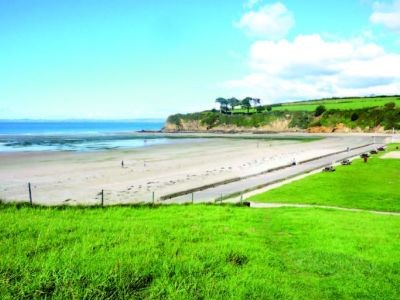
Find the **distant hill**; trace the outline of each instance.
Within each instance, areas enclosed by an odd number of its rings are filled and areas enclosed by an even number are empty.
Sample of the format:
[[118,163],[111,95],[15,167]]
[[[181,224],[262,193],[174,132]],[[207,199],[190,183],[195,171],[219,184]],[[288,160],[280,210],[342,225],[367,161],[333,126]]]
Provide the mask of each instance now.
[[[223,132],[249,131],[266,132],[292,132],[296,131],[311,132],[382,132],[394,129],[400,129],[400,96],[376,96],[372,97],[353,97],[322,99],[276,104],[253,108],[249,110],[237,109],[223,113],[216,110],[205,111],[197,113],[172,115],[167,120],[164,131],[193,131],[210,132],[214,131]],[[317,114],[316,109],[320,110]]]

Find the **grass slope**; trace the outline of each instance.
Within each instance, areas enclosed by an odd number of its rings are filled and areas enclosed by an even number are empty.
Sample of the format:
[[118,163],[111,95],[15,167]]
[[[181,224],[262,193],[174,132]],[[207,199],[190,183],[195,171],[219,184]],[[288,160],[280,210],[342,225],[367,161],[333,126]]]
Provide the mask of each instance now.
[[[374,156],[365,164],[361,159],[355,160],[351,166],[341,166],[333,173],[319,173],[277,188],[250,198],[250,201],[266,202],[299,203],[329,205],[352,208],[400,212],[400,159],[383,159],[379,158],[382,154],[377,155],[379,156]],[[394,144],[389,146],[388,150],[393,149],[396,145]]]
[[281,106],[274,106],[272,110],[303,111],[314,111],[320,105],[324,105],[327,110],[333,109],[346,110],[350,110],[384,106],[386,103],[393,102],[398,106],[400,106],[400,97],[385,97],[363,98],[352,98],[320,100],[315,100],[304,102],[282,104]]
[[77,208],[35,208],[1,205],[0,213],[0,299],[52,297],[62,299],[69,298],[100,299],[123,298],[169,298],[173,299],[204,298],[222,299],[265,298],[297,299],[350,298],[398,299],[400,291],[400,218],[393,216],[379,216],[366,213],[343,212],[317,209],[292,209],[256,210],[242,207],[226,206],[174,206],[154,208],[146,207],[119,207],[83,209]]

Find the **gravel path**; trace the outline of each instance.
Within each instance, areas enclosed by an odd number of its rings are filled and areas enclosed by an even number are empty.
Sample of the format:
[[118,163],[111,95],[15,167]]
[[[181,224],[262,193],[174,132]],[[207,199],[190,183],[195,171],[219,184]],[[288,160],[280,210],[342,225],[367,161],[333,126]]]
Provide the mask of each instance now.
[[351,208],[346,208],[334,206],[315,205],[307,204],[297,204],[275,203],[266,203],[250,202],[250,207],[256,209],[268,209],[285,207],[306,208],[314,208],[331,209],[343,211],[360,212],[367,212],[375,214],[383,215],[387,215],[400,216],[400,212],[388,212],[382,211],[370,210]]

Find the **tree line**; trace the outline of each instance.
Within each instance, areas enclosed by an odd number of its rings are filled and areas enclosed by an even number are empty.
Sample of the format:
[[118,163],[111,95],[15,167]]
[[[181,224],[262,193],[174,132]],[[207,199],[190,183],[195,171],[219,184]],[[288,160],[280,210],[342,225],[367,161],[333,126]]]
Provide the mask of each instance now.
[[240,100],[234,97],[232,98],[227,99],[220,97],[218,98],[217,98],[215,102],[220,104],[220,112],[223,113],[230,113],[234,111],[236,107],[240,107],[246,110],[248,114],[249,113],[251,108],[256,108],[257,112],[261,112],[265,110],[265,109],[269,111],[273,108],[269,106],[267,107],[261,106],[261,99],[257,98],[249,97],[243,98],[245,99]]

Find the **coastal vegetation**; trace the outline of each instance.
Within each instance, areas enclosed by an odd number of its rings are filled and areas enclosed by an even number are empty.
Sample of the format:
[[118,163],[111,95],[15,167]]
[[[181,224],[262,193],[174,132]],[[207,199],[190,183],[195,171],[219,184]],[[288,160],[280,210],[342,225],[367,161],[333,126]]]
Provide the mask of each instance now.
[[301,209],[287,208],[268,210],[258,210],[228,205],[148,206],[94,208],[66,207],[30,207],[23,205],[4,205],[0,206],[0,299],[41,298],[83,298],[87,299],[144,298],[192,299],[207,298],[219,299],[240,298],[357,298],[397,299],[400,287],[399,261],[400,251],[400,219],[396,216],[380,216],[367,213],[344,212],[319,209]]
[[[318,173],[305,178],[252,197],[248,200],[259,202],[271,202],[306,204],[313,204],[373,210],[400,212],[400,159],[384,159],[380,158],[386,153],[381,153],[373,156],[365,163],[360,159],[355,160],[351,166],[341,166],[337,167],[335,172],[331,173]],[[388,151],[395,150],[400,144],[393,144],[388,147]]]
[[[171,115],[167,120],[166,131],[197,131],[246,129],[272,131],[309,131],[313,132],[368,131],[400,129],[400,96],[395,96],[382,97],[330,99],[262,106],[259,99],[251,101],[249,97],[241,101],[234,98],[228,100],[221,98],[216,100],[221,105],[219,110],[212,110],[195,113]],[[239,107],[233,104],[239,102]]]
[[384,107],[358,109],[352,110],[340,110],[334,109],[328,110],[317,116],[315,112],[301,111],[277,111],[249,114],[236,114],[230,115],[212,111],[188,114],[179,114],[170,116],[166,123],[176,130],[182,130],[189,129],[188,124],[196,123],[197,127],[207,130],[220,129],[224,127],[253,128],[262,128],[270,125],[272,132],[274,122],[282,122],[286,124],[284,128],[279,128],[275,131],[296,130],[306,130],[315,127],[325,127],[331,131],[335,131],[335,127],[340,124],[350,130],[367,131],[380,126],[386,130],[395,129],[400,129],[400,107],[392,109]]

